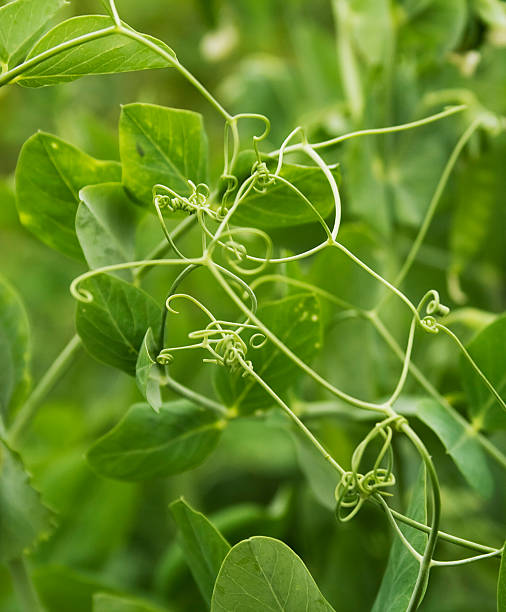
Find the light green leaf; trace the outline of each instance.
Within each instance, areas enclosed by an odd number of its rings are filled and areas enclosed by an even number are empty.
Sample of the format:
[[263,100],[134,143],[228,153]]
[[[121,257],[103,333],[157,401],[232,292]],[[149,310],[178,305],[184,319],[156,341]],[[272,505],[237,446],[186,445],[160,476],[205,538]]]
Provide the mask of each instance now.
[[[308,204],[281,181],[277,181],[266,187],[264,194],[251,190],[238,207],[232,218],[233,224],[266,230],[284,228],[306,224],[318,221],[318,217]],[[281,177],[289,181],[306,196],[324,219],[331,215],[335,207],[330,185],[319,167],[313,166],[308,166],[285,163],[280,173]],[[256,157],[252,151],[244,151],[239,156],[233,172],[238,178],[240,184],[249,176]],[[274,172],[276,168],[276,162],[272,160],[264,160],[270,172]],[[340,175],[338,168],[332,167],[332,174],[339,184]]]
[[269,610],[287,612],[300,612],[304,610],[315,612],[330,612],[334,609],[325,599],[301,559],[285,543],[268,537],[256,536],[239,543],[231,549],[224,561],[219,573],[213,593],[211,612],[229,612],[234,609],[243,612],[259,612],[259,610]]
[[121,180],[121,168],[119,163],[107,161],[99,161],[82,152],[68,143],[50,134],[39,132],[26,141],[19,156],[16,172],[17,205],[21,223],[47,245],[73,258],[82,259],[82,253],[75,232],[75,217],[79,202],[79,190],[86,186],[104,182]]
[[[466,347],[472,358],[494,387],[505,402],[506,400],[506,370],[504,366],[504,353],[506,345],[506,314],[503,314],[474,337]],[[493,430],[506,428],[506,413],[502,407],[465,357],[461,356],[460,367],[462,383],[468,398],[468,412],[474,426],[478,429]]]
[[372,3],[367,0],[352,0],[347,3],[349,7],[347,26],[351,29],[354,43],[356,48],[369,65],[374,66],[382,64],[385,60],[391,44],[393,27],[390,2],[386,0],[378,0]]
[[221,534],[203,514],[192,509],[182,498],[169,505],[172,515],[178,527],[178,540],[190,569],[204,599],[210,606],[215,582],[224,559],[231,547]]
[[30,343],[29,339],[30,333],[28,319],[23,304],[15,291],[5,280],[0,277],[0,419],[8,416],[25,398],[30,386]]
[[[67,50],[59,52],[24,72],[18,82],[26,87],[39,87],[72,81],[87,75],[96,74],[107,74],[167,67],[171,65],[167,58],[136,40],[129,38],[123,34],[114,33],[105,37],[82,43]],[[87,34],[104,29],[112,25],[113,21],[110,17],[101,15],[88,15],[71,18],[56,26],[37,42],[26,58],[30,59],[58,45]],[[175,58],[174,52],[164,43],[150,36],[145,37],[164,52]]]
[[[371,612],[406,612],[418,575],[419,565],[417,561],[406,548],[397,534],[394,534],[394,541],[391,548],[387,565],[380,588]],[[426,479],[424,466],[421,466],[420,473],[411,495],[411,500],[407,512],[407,516],[420,522],[426,523],[427,519],[426,502]],[[416,550],[422,554],[427,541],[427,535],[423,532],[401,524],[400,529]]]
[[123,182],[126,188],[134,197],[145,205],[152,206],[152,187],[158,183],[164,184],[182,195],[188,195],[190,191],[187,180],[191,180],[196,184],[207,181],[207,166],[208,144],[201,114],[189,111],[148,104],[129,104],[122,107],[119,130],[120,138],[120,154],[123,167]]
[[163,612],[162,608],[156,607],[146,602],[136,599],[122,597],[106,593],[98,593],[93,596],[93,612]]
[[180,400],[163,404],[158,415],[146,402],[133,405],[122,420],[109,432],[95,443],[88,452],[87,458],[94,469],[100,474],[107,477],[121,480],[134,481],[168,476],[192,469],[204,461],[217,444],[225,423],[213,413],[184,400]]
[[157,348],[152,329],[150,327],[147,331],[141,346],[136,366],[136,380],[138,388],[150,406],[158,413],[162,404],[160,381],[162,374],[159,364],[156,362]]
[[[292,295],[281,300],[266,303],[257,311],[258,319],[304,362],[309,362],[319,349],[322,341],[321,335],[320,304],[316,297],[308,293]],[[274,402],[270,395],[251,377],[242,377],[243,370],[232,373],[223,366],[216,371],[215,386],[220,397],[227,406],[238,408],[245,413],[271,406]],[[245,358],[251,361],[255,372],[261,377],[279,394],[283,394],[296,380],[300,368],[269,341],[261,349],[249,348]]]
[[436,433],[464,477],[472,487],[485,496],[490,496],[493,489],[493,483],[482,448],[476,437],[476,432],[470,425],[466,427],[445,410],[437,401],[430,399],[424,399],[416,404],[416,415]]
[[[134,260],[136,227],[140,218],[140,209],[131,203],[120,183],[108,183],[106,184],[94,185],[86,187],[79,192],[81,202],[78,208],[75,221],[76,227],[76,233],[87,262],[92,269],[108,265],[130,261]],[[132,280],[132,270],[126,270],[115,273],[126,280]]]
[[497,587],[497,608],[498,612],[502,612],[506,611],[506,552],[505,554],[506,546],[506,542],[503,547],[503,552],[501,556],[501,562],[500,566],[498,582]]
[[19,455],[9,448],[5,442],[0,439],[0,564],[21,556],[27,549],[31,549],[41,538],[46,537],[51,529],[52,513],[42,504],[39,493],[31,486],[29,477]]
[[139,349],[148,327],[158,330],[161,324],[161,310],[152,297],[145,292],[113,276],[103,274],[85,280],[79,287],[92,294],[93,299],[90,303],[78,302],[76,321],[77,331],[87,351],[97,360],[122,370],[134,376]]
[[21,61],[32,45],[41,35],[55,14],[66,4],[65,0],[13,0],[0,8],[0,62],[12,67]]

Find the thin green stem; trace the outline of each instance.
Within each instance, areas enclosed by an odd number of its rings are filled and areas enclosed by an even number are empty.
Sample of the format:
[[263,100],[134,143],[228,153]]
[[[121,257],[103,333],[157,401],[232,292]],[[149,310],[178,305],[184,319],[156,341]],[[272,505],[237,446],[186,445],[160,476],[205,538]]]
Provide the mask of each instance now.
[[9,430],[9,439],[14,447],[17,445],[22,435],[33,419],[38,409],[47,395],[64,374],[81,348],[81,340],[76,334],[65,347],[55,360],[41,379],[27,400],[23,405],[17,414]]
[[164,384],[176,393],[195,403],[223,417],[228,415],[227,408],[211,399],[207,398],[175,380],[171,376],[167,376],[163,381]]
[[[380,128],[365,129],[352,132],[325,141],[309,144],[315,150],[335,145],[350,139],[363,136],[374,135],[388,134],[405,131],[414,128],[423,126],[455,114],[467,109],[466,104],[452,107],[441,112],[422,119],[399,125]],[[299,143],[297,144],[288,146],[283,149],[285,153],[297,151],[302,149],[303,145]],[[269,157],[277,157],[280,153],[279,149],[268,154]]]
[[431,458],[425,446],[416,433],[406,422],[400,426],[401,431],[408,437],[422,458],[431,482],[432,494],[432,522],[426,547],[421,561],[416,583],[406,612],[414,612],[419,607],[424,595],[435,550],[437,544],[441,511],[441,497],[438,476]]
[[14,589],[22,612],[44,612],[27,569],[25,558],[19,558],[10,561],[7,563],[11,576]]

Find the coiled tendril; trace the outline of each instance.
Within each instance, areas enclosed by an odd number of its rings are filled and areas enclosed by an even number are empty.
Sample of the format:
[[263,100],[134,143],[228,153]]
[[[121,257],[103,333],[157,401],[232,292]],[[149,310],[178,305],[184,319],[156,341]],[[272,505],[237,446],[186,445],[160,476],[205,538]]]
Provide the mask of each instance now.
[[[439,325],[436,316],[445,316],[451,311],[448,307],[441,303],[439,293],[435,290],[429,290],[422,298],[417,307],[417,312],[419,316],[419,323],[428,333],[437,334],[439,331]],[[425,316],[420,316],[423,309],[425,309]]]

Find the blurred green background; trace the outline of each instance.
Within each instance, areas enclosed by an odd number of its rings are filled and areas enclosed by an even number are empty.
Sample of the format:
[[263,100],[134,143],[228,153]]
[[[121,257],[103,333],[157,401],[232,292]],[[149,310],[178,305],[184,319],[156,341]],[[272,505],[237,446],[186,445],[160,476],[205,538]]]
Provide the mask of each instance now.
[[[358,139],[326,153],[327,161],[341,162],[345,241],[391,279],[406,255],[451,149],[473,116],[485,117],[488,128],[478,131],[460,158],[405,290],[416,301],[428,288],[437,288],[446,302],[460,313],[455,330],[467,340],[493,315],[506,310],[506,209],[505,134],[499,132],[506,113],[506,15],[503,2],[472,0],[337,1],[323,0],[117,0],[122,18],[136,29],[161,38],[175,50],[179,58],[231,111],[265,113],[273,122],[265,151],[275,148],[296,125],[305,125],[313,142],[351,130],[402,123],[439,111],[445,104],[469,103],[469,112],[429,126],[396,135]],[[49,612],[90,610],[90,593],[106,589],[144,596],[169,610],[192,611],[205,608],[175,543],[168,503],[181,494],[213,518],[231,542],[259,533],[281,538],[303,558],[322,591],[337,611],[370,610],[386,563],[391,535],[385,519],[375,508],[366,508],[351,524],[339,525],[330,511],[319,505],[298,467],[291,439],[273,420],[250,419],[231,424],[213,457],[197,470],[174,478],[135,485],[99,479],[86,464],[84,454],[94,439],[111,427],[139,395],[132,379],[94,361],[83,353],[40,411],[21,449],[45,501],[58,513],[57,527],[32,557],[36,585]],[[17,288],[27,307],[32,328],[34,379],[42,374],[74,332],[74,304],[67,287],[84,267],[43,246],[19,224],[12,179],[21,144],[38,129],[54,133],[101,159],[118,159],[117,126],[121,104],[142,101],[203,112],[209,137],[212,176],[216,179],[222,167],[223,124],[219,115],[173,70],[87,78],[62,86],[34,90],[13,86],[0,89],[0,257],[3,275]],[[329,379],[361,397],[376,398],[385,394],[398,377],[398,366],[363,322],[332,325],[317,366]],[[504,537],[504,487],[492,463],[496,492],[489,500],[469,489],[431,432],[418,424],[437,461],[444,486],[444,530],[499,546]],[[424,609],[440,612],[495,610],[496,560],[489,560],[467,567],[434,571]],[[466,410],[459,379],[457,353],[443,338],[421,340],[414,360],[459,410]],[[331,280],[344,297],[370,302],[379,288],[336,257],[289,270],[325,287]],[[344,465],[368,426],[352,418],[326,419],[311,424]],[[207,374],[184,359],[175,369],[179,379],[212,394]],[[395,449],[404,464],[398,493],[401,498],[416,466],[410,449],[401,444]],[[395,336],[402,340],[408,321],[407,314],[393,303],[385,318]],[[16,611],[8,574],[0,567],[0,610]],[[66,15],[101,12],[99,0],[72,0]],[[150,276],[147,287],[161,297],[169,281],[159,271]],[[202,296],[214,289],[203,276],[197,285]],[[495,433],[496,444],[506,447],[504,437]],[[354,62],[344,55],[347,44]],[[410,382],[413,396],[421,391]]]

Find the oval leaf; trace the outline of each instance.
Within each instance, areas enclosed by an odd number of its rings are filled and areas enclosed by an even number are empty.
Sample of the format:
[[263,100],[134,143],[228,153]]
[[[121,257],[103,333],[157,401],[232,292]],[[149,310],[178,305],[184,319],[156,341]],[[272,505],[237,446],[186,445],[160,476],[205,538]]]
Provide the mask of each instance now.
[[193,576],[206,602],[210,605],[215,582],[224,559],[230,550],[230,546],[223,536],[203,514],[192,509],[184,500],[180,499],[174,502],[170,506],[171,513],[178,527],[178,540]]
[[[278,301],[267,303],[258,309],[258,317],[279,339],[301,359],[306,362],[310,361],[321,345],[320,303],[316,297],[310,294],[296,294]],[[243,413],[267,407],[273,404],[271,396],[251,377],[242,377],[242,370],[231,374],[224,366],[216,370],[215,383],[216,389],[223,402],[230,407],[240,409]],[[297,379],[296,375],[299,370],[296,364],[268,341],[263,347],[258,349],[249,348],[246,358],[250,360],[256,373],[260,376],[279,394],[287,390]]]
[[[81,202],[78,208],[75,223],[77,236],[88,265],[93,269],[112,264],[127,262],[133,260],[135,255],[135,241],[136,229],[139,219],[139,208],[130,202],[120,183],[108,183],[86,187],[79,192]],[[126,280],[132,280],[132,270],[126,270],[115,273]]]
[[152,206],[152,187],[158,183],[164,184],[182,195],[189,195],[188,178],[196,184],[207,181],[207,137],[204,129],[202,116],[198,113],[149,104],[126,104],[122,109],[119,128],[120,148],[120,155],[123,167],[123,182],[126,188],[134,197],[145,205]]
[[23,304],[13,288],[4,280],[0,277],[0,417],[6,417],[24,400],[29,389],[30,382],[29,360],[30,362],[29,324]]
[[103,274],[86,280],[79,286],[92,294],[93,299],[90,303],[79,302],[77,310],[76,321],[77,331],[87,351],[97,360],[134,375],[140,346],[148,328],[158,329],[161,324],[161,310],[152,297],[145,292],[113,276]]
[[[39,87],[72,81],[87,75],[96,74],[107,74],[157,68],[164,68],[170,66],[170,62],[147,46],[120,33],[114,33],[105,37],[82,43],[52,56],[24,72],[19,80],[20,84],[29,87]],[[110,17],[101,15],[88,15],[71,18],[56,26],[37,42],[26,58],[30,59],[56,46],[93,32],[101,30],[113,25],[113,21]],[[145,37],[166,53],[175,58],[174,52],[164,43],[150,36]]]
[[36,39],[40,37],[45,28],[55,14],[66,4],[65,0],[15,0],[0,8],[0,62],[12,67],[21,61]]
[[31,486],[29,477],[24,467],[20,456],[8,447],[4,441],[0,440],[0,559],[1,563],[20,557],[26,550],[32,547],[51,530],[51,523],[52,513],[42,504],[39,493]]
[[66,142],[50,134],[39,132],[33,136],[24,144],[19,157],[16,172],[17,206],[21,222],[44,243],[62,253],[71,257],[82,260],[83,256],[75,231],[75,218],[79,202],[79,190],[86,186],[104,182],[121,180],[121,165],[115,162],[98,161]]
[[261,610],[269,610],[287,612],[299,612],[304,609],[313,612],[330,612],[334,609],[325,599],[301,559],[283,542],[268,537],[256,536],[239,543],[231,549],[224,561],[217,579],[212,598],[211,612],[227,612],[238,609],[242,612],[257,612]]
[[458,421],[436,401],[431,399],[424,399],[417,404],[416,409],[417,416],[434,431],[441,441],[464,477],[472,487],[484,496],[490,496],[493,489],[493,481],[481,446],[476,437],[476,432],[470,425],[466,427],[462,422]]
[[168,476],[189,470],[200,464],[216,446],[225,423],[213,413],[205,410],[185,400],[181,400],[163,404],[157,415],[147,403],[135,404],[115,427],[92,446],[87,456],[92,467],[101,475],[120,480],[135,481]]
[[[317,216],[310,206],[285,184],[278,180],[267,186],[263,194],[252,189],[238,207],[231,221],[236,225],[251,227],[267,230],[290,227],[312,223],[319,220]],[[290,182],[309,199],[324,219],[328,218],[333,212],[335,207],[330,186],[325,176],[319,167],[284,163],[279,175]],[[252,151],[244,151],[239,157],[233,172],[238,177],[239,185],[249,176],[256,157]],[[270,172],[274,172],[277,164],[274,160],[264,160]],[[340,174],[338,168],[332,166],[332,174],[339,184]]]

